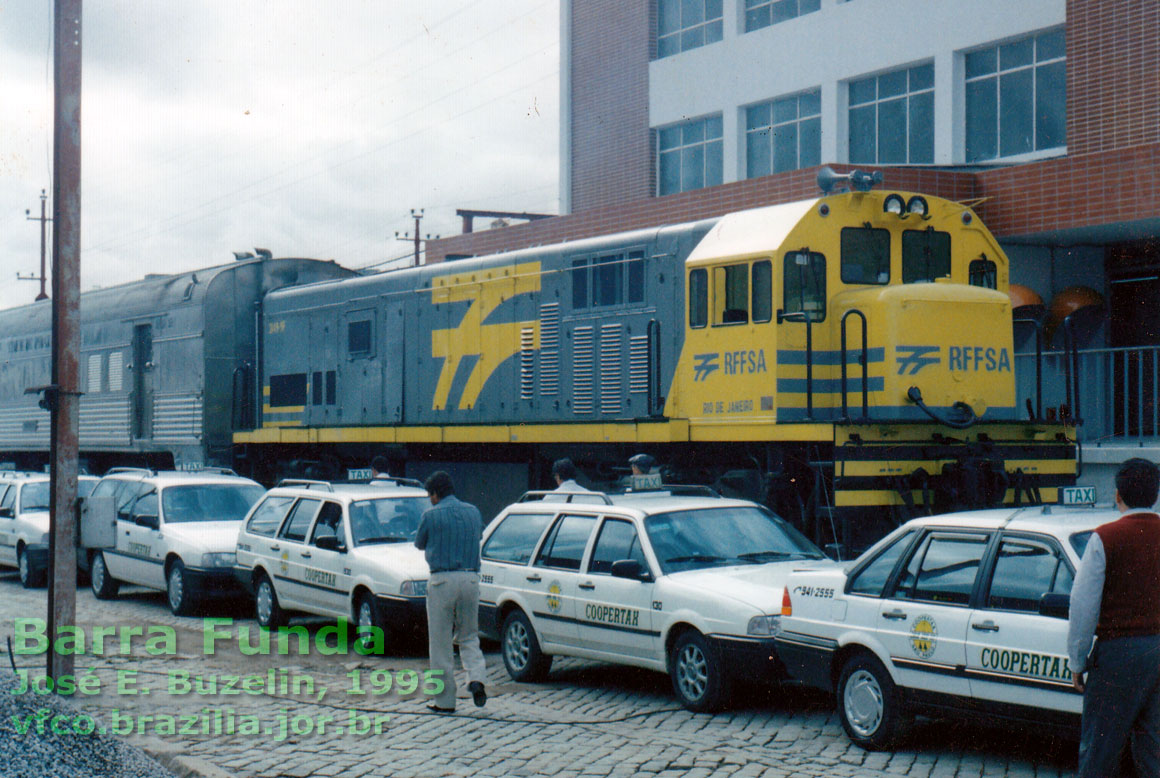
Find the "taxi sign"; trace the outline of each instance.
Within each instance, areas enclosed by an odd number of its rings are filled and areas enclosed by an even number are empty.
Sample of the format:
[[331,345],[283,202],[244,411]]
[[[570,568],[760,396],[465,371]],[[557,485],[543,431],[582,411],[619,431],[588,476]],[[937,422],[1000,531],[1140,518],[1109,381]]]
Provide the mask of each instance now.
[[370,468],[349,468],[347,471],[347,479],[352,481],[371,480],[373,473]]
[[650,473],[631,476],[631,488],[636,491],[660,489],[662,486],[662,478],[660,473]]
[[1076,487],[1065,487],[1060,489],[1060,503],[1063,505],[1094,505],[1096,501],[1096,488],[1093,486],[1078,486]]

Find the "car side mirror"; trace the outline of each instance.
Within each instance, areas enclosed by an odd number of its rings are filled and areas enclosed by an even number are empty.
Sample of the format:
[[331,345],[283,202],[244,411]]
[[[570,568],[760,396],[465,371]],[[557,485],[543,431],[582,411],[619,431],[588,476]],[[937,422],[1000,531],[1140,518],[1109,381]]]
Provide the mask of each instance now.
[[321,535],[315,538],[314,545],[320,549],[345,553],[346,549],[345,545],[340,542],[336,535],[331,534],[329,535]]
[[1069,618],[1070,602],[1070,595],[1059,593],[1046,593],[1040,598],[1039,609],[1039,614],[1045,616],[1064,619]]
[[614,577],[640,581],[643,582],[652,581],[652,574],[636,560],[628,559],[615,561],[612,563],[611,574]]
[[154,530],[158,530],[160,524],[158,515],[152,514],[141,514],[134,517],[134,520],[137,525],[149,528]]

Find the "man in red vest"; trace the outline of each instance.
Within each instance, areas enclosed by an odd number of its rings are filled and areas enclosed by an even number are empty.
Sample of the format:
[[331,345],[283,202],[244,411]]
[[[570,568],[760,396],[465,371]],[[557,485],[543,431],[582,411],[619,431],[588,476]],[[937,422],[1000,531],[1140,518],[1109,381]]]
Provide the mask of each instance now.
[[[1078,774],[1081,778],[1114,775],[1130,734],[1132,754],[1139,776],[1160,776],[1160,516],[1151,510],[1160,490],[1160,471],[1153,462],[1136,458],[1123,463],[1116,476],[1116,504],[1123,516],[1096,529],[1090,538],[1072,588],[1068,640],[1073,686],[1084,695]],[[1093,637],[1098,639],[1092,651]]]

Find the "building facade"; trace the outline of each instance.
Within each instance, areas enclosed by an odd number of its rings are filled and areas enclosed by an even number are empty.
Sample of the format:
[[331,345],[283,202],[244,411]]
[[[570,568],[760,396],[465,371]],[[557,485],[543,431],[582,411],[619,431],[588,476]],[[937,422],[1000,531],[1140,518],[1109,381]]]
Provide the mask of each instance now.
[[[1086,470],[1080,482],[1098,484],[1101,502],[1111,498],[1109,474],[1128,455],[1160,456],[1160,252],[1160,0],[973,0],[969,3],[893,0],[561,0],[561,201],[565,216],[430,242],[428,262],[678,222],[815,196],[819,166],[882,170],[886,185],[972,202],[1011,258],[1011,281],[1029,288],[1048,305],[1101,300],[1108,316],[1087,321],[1078,331],[1081,353],[1078,403],[1059,411],[1081,416]],[[1023,358],[1016,367],[1026,392],[1033,391],[1032,358]],[[1033,352],[1033,339],[1017,337],[1017,347]],[[1058,398],[1062,387],[1051,384],[1044,393]]]

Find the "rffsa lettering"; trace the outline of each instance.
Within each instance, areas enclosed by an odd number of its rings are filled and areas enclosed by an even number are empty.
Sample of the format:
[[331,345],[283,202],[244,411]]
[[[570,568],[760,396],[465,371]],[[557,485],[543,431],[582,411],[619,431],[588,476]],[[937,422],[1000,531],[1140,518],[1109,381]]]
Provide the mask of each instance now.
[[1005,348],[997,349],[992,347],[964,346],[951,346],[948,350],[948,368],[952,370],[996,372],[1011,372],[1011,366],[1009,354]]
[[735,351],[723,353],[724,370],[725,374],[730,375],[749,373],[763,373],[767,371],[764,351],[764,350]]

